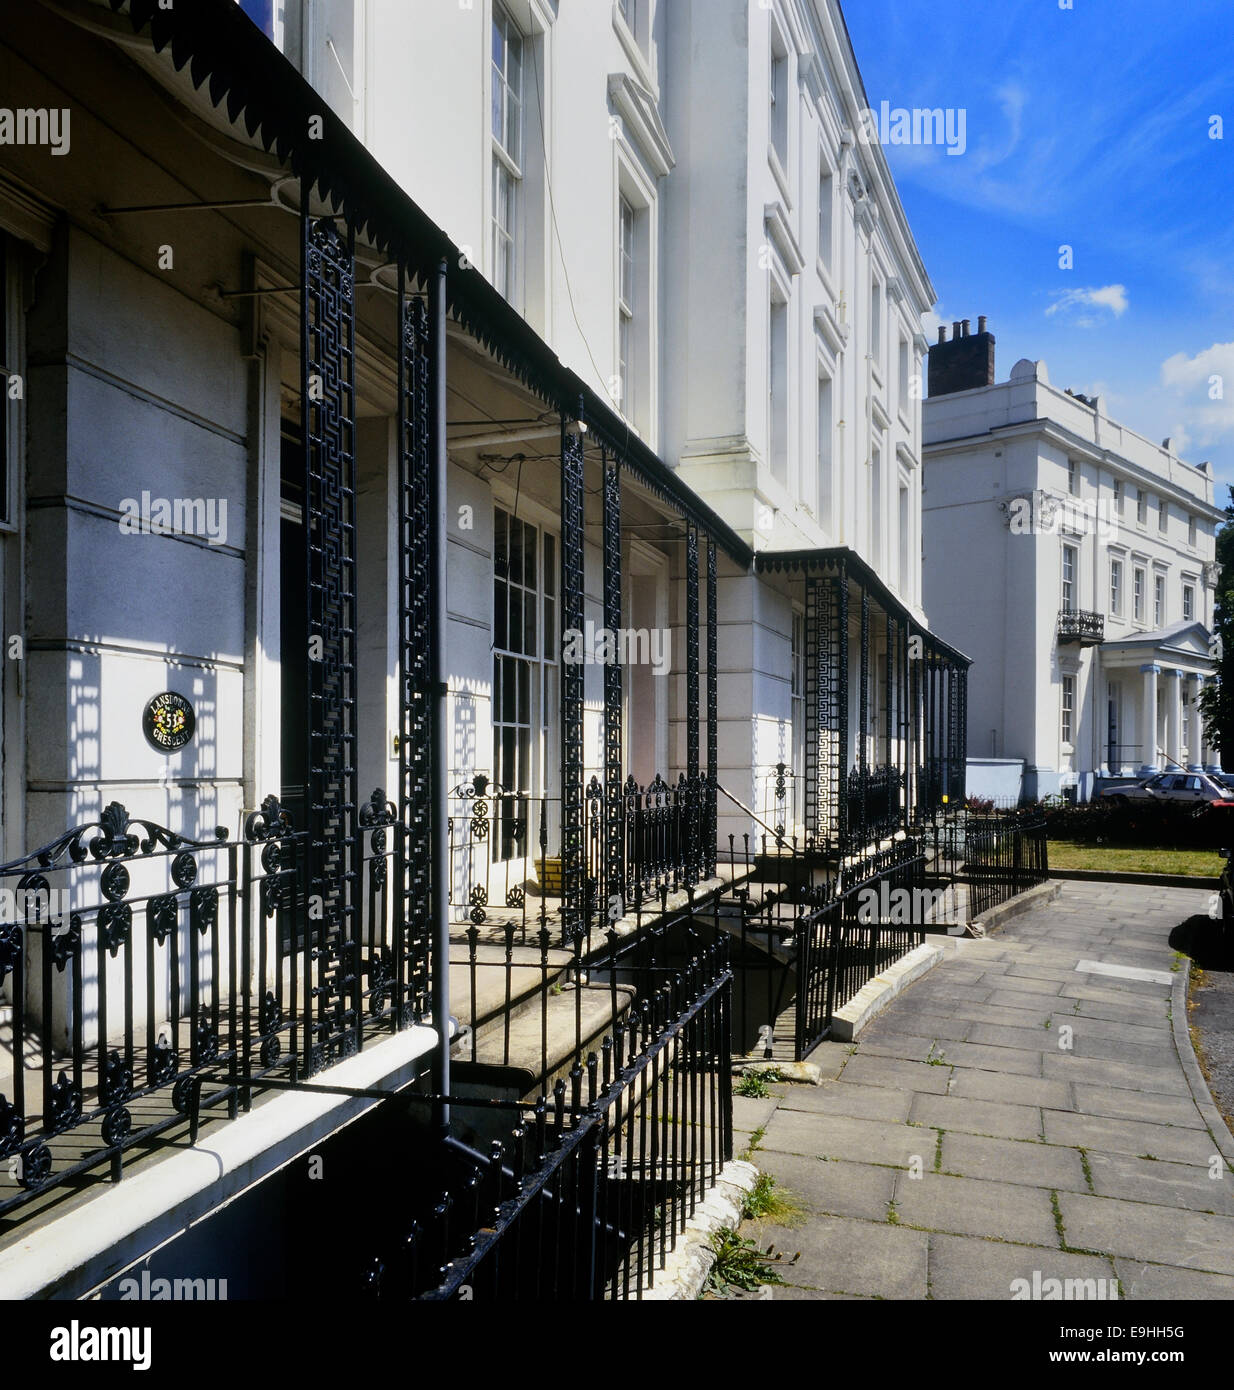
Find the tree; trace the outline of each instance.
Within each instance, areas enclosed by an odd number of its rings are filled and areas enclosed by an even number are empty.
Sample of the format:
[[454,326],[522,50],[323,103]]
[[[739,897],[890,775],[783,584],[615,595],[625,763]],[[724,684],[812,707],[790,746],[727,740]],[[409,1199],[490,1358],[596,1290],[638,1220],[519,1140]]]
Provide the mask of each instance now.
[[1206,684],[1198,700],[1206,726],[1208,743],[1220,754],[1223,767],[1227,757],[1234,764],[1234,485],[1227,489],[1231,497],[1225,509],[1226,521],[1216,533],[1216,560],[1219,570],[1215,594],[1213,632],[1217,658],[1216,680]]

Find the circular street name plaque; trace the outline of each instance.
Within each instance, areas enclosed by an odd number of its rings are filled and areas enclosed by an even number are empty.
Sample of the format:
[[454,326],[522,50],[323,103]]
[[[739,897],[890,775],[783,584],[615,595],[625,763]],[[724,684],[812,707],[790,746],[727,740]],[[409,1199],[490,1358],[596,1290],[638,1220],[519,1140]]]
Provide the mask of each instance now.
[[191,742],[195,729],[195,711],[188,699],[176,692],[165,692],[153,697],[147,704],[143,713],[142,726],[147,741],[156,749],[162,752],[175,752]]

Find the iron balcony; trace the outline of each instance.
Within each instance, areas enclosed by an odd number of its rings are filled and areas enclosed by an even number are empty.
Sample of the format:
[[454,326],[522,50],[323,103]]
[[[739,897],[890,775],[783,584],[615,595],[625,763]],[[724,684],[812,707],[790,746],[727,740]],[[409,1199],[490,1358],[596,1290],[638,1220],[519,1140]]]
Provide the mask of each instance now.
[[1100,644],[1104,639],[1105,616],[1100,613],[1070,609],[1064,609],[1059,612],[1058,627],[1058,639],[1060,643],[1077,643],[1082,646],[1095,645]]

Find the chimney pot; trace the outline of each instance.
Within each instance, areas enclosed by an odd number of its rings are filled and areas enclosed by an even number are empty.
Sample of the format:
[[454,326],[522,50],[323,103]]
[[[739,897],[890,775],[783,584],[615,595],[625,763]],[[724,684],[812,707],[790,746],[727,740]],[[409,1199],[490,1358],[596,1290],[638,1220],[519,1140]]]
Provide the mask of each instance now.
[[947,341],[947,333],[948,331],[945,325],[939,327],[938,334],[938,342],[944,345]]
[[978,330],[979,334],[984,334],[987,330],[987,316],[983,315],[978,317]]
[[961,325],[960,321],[956,321],[953,323],[952,334],[953,339],[959,339],[961,336]]
[[962,324],[963,335],[966,339],[970,334],[970,319],[963,319]]

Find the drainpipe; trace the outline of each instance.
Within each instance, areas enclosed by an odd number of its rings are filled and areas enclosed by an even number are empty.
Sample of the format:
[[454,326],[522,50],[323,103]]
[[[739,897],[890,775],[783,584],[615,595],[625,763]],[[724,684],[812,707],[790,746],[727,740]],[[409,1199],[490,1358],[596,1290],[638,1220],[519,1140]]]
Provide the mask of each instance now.
[[[430,770],[432,821],[431,917],[433,924],[432,967],[434,983],[433,1018],[438,1040],[434,1078],[435,1093],[443,1098],[449,1095],[450,1061],[448,853],[446,814],[449,746],[447,708],[448,689],[445,660],[448,613],[446,589],[448,539],[446,528],[447,477],[446,306],[447,263],[443,258],[429,283],[429,326],[432,369],[430,410],[431,450],[430,558],[434,609],[430,635],[430,677],[432,692],[432,741]],[[447,1100],[435,1103],[435,1123],[442,1136],[450,1135],[450,1110]]]

